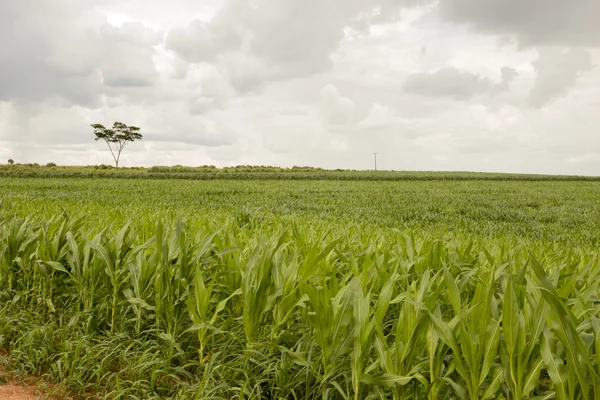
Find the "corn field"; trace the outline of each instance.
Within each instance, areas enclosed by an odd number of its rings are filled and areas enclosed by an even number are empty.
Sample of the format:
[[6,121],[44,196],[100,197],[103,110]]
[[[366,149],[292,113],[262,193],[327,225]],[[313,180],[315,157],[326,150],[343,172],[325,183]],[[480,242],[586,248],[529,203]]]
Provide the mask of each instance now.
[[[469,222],[470,216],[460,212],[474,202],[462,186],[420,182],[397,186],[381,184],[386,195],[375,195],[368,183],[269,183],[259,187],[247,182],[211,182],[194,185],[171,182],[120,182],[64,179],[41,193],[35,181],[17,177],[0,182],[4,191],[0,212],[0,349],[6,350],[8,367],[18,373],[39,375],[64,387],[74,398],[141,399],[559,399],[600,399],[600,263],[593,229],[600,225],[598,214],[600,195],[594,183],[577,185],[582,197],[570,197],[572,183],[546,183],[542,188],[522,182],[505,183],[514,192],[503,209],[484,183],[473,183],[487,200],[487,212],[496,217]],[[390,227],[387,222],[426,208],[430,218]],[[501,220],[523,209],[519,199],[537,205],[519,221]],[[412,203],[398,211],[390,202],[407,195]],[[191,201],[212,189],[217,195],[192,207]],[[169,194],[177,193],[179,208],[171,208]],[[296,207],[294,196],[315,207]],[[128,195],[137,198],[115,211]],[[271,214],[256,207],[266,201]],[[286,198],[295,206],[282,212]],[[364,213],[378,213],[362,223]],[[583,215],[560,215],[566,209]]]

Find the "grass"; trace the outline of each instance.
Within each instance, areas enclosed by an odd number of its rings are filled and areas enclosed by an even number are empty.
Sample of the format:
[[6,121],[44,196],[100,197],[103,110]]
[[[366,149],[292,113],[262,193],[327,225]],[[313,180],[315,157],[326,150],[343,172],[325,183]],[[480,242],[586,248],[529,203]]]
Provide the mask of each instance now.
[[0,179],[0,348],[7,351],[10,368],[18,374],[37,374],[68,389],[76,397],[96,398],[251,399],[498,399],[596,399],[600,394],[600,321],[598,241],[600,188],[597,183],[577,181],[468,180],[386,181],[341,180],[329,181],[161,180],[61,178],[51,179],[13,177]]

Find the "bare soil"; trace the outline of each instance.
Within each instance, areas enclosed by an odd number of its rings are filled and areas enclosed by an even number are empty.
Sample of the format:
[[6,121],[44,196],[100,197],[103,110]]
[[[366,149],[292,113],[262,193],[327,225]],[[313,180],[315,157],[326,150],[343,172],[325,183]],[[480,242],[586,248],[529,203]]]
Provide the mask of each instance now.
[[[42,398],[41,394],[35,388],[35,386],[18,382],[10,376],[0,363],[0,400],[38,400]],[[0,359],[4,357],[4,353],[0,351]]]
[[11,379],[6,374],[4,370],[0,366],[0,399],[5,400],[37,400],[41,398],[39,394],[36,391],[34,387],[25,384],[21,384]]
[[11,384],[4,385],[0,385],[0,399],[7,400],[37,400],[41,398],[36,395],[32,389],[27,387],[19,386]]

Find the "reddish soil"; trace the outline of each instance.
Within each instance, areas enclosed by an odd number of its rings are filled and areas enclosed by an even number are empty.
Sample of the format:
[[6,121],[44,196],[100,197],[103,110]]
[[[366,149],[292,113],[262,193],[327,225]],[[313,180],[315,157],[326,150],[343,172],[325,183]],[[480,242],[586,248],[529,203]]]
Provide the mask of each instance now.
[[[2,368],[0,366],[0,399],[5,400],[36,400],[40,399],[39,394],[36,394],[34,388],[29,386],[20,384],[8,378]],[[7,383],[3,384],[4,380]]]
[[0,385],[0,399],[7,400],[37,400],[41,398],[34,394],[33,390],[27,387],[19,386],[11,384],[5,385]]
[[[41,398],[40,394],[36,392],[35,388],[26,384],[19,383],[10,377],[0,364],[0,400],[37,400]],[[0,351],[0,359],[5,355]]]

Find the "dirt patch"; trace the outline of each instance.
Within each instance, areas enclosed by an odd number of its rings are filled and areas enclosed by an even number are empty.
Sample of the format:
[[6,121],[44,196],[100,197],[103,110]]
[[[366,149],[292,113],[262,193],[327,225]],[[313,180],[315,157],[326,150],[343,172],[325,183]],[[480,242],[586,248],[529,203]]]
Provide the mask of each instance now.
[[[31,387],[25,384],[20,384],[10,377],[0,363],[0,400],[36,400],[41,399],[40,392],[36,393],[35,387]],[[0,352],[0,358],[4,356],[4,354]]]
[[0,399],[5,400],[37,400],[41,398],[39,394],[40,393],[36,394],[35,388],[22,384],[16,382],[6,375],[5,371],[0,366]]
[[28,376],[23,379],[19,379],[3,366],[9,365],[6,362],[6,355],[4,351],[0,349],[0,400],[54,400],[77,399],[97,399],[101,398],[100,394],[91,392],[83,396],[77,396],[71,393],[64,387],[59,384],[50,383],[38,377],[32,376]]
[[4,385],[0,385],[0,399],[7,400],[37,400],[41,398],[41,397],[35,394],[33,390],[27,387],[19,386],[11,384]]

